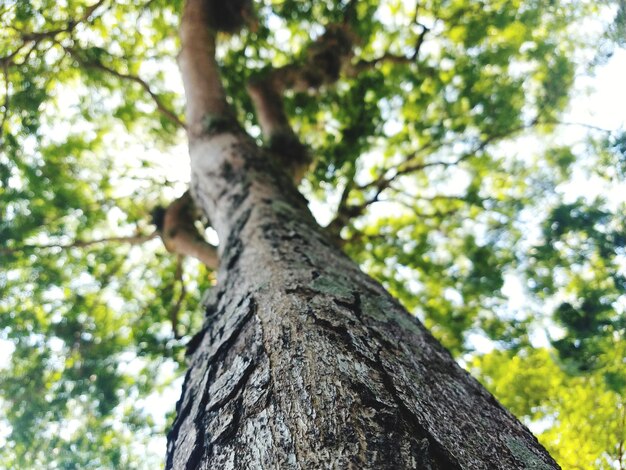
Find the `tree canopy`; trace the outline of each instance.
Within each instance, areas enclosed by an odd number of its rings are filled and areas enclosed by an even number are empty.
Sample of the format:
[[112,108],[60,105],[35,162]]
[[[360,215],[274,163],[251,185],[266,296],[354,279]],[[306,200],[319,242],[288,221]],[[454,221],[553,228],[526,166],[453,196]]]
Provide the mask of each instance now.
[[[564,468],[622,468],[626,463],[626,342],[626,230],[623,217],[626,199],[616,191],[626,175],[626,134],[567,123],[563,118],[577,81],[616,44],[624,16],[618,6],[590,1],[345,0],[341,1],[261,0],[245,13],[242,32],[221,34],[217,56],[228,95],[247,131],[268,147],[294,144],[287,139],[262,139],[263,122],[254,113],[255,88],[270,83],[284,92],[285,134],[297,134],[312,159],[300,186],[318,218],[366,272],[382,282],[471,371],[515,414],[527,424]],[[184,348],[202,322],[202,293],[216,284],[210,254],[217,241],[209,223],[183,203],[188,180],[182,88],[176,64],[181,1],[7,0],[0,2],[0,348],[9,353],[0,366],[0,465],[9,468],[155,468],[162,463],[164,439],[184,369]],[[166,230],[167,217],[183,214],[205,254],[180,250],[175,236]],[[591,197],[580,181],[598,189]]]

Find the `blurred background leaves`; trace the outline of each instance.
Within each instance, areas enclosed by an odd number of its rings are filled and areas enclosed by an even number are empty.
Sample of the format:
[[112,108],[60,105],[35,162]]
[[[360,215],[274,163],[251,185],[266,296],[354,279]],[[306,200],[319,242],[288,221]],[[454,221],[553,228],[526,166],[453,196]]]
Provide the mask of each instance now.
[[[625,459],[624,358],[626,266],[624,214],[625,136],[623,130],[591,128],[564,121],[579,78],[607,62],[623,43],[623,2],[458,0],[317,1],[267,0],[255,2],[259,28],[222,38],[218,54],[227,91],[249,133],[260,134],[244,84],[265,68],[305,60],[307,45],[331,23],[347,23],[358,38],[352,63],[359,73],[344,73],[336,84],[314,93],[287,93],[286,106],[291,123],[316,160],[301,186],[319,220],[341,235],[346,252],[404,303],[500,400],[529,425],[564,468],[622,468]],[[151,211],[184,192],[188,180],[180,79],[176,66],[179,1],[7,0],[0,2],[0,343],[6,355],[0,367],[0,466],[8,468],[157,468],[163,464],[164,438],[184,368],[184,346],[202,322],[201,293],[215,284],[214,274],[194,261],[171,256],[153,234]]]

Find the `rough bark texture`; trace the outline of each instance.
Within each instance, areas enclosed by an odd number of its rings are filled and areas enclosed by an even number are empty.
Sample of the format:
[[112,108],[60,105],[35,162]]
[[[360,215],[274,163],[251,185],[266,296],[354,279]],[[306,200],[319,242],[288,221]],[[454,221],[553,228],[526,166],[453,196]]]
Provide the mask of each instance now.
[[166,468],[179,470],[210,469],[401,469],[552,469],[559,468],[531,434],[483,388],[454,362],[451,356],[381,286],[359,270],[315,222],[282,163],[286,156],[262,150],[231,121],[213,56],[215,36],[200,27],[203,0],[188,0],[183,18],[181,64],[188,104],[187,115],[192,171],[192,192],[197,205],[205,211],[220,238],[218,285],[208,298],[206,324],[189,346],[189,368],[177,408],[178,415],[168,440]]
[[222,258],[217,289],[207,308],[207,322],[190,347],[190,364],[178,410],[178,417],[169,438],[167,468],[181,469],[252,468],[268,469],[367,468],[475,469],[548,469],[559,468],[526,429],[454,361],[448,353],[383,288],[363,273],[329,241],[311,217],[297,191],[243,134],[219,133],[194,143],[191,148],[195,196],[212,220],[222,242]]

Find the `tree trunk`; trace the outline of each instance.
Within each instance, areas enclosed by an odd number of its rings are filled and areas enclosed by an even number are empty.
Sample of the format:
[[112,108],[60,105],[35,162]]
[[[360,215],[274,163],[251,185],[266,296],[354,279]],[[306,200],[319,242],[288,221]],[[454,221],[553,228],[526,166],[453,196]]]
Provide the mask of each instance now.
[[[180,65],[187,99],[187,120],[192,172],[192,193],[197,204],[207,215],[220,238],[218,284],[208,303],[205,326],[189,345],[189,368],[177,408],[178,415],[168,440],[166,469],[401,469],[553,469],[559,467],[524,427],[472,378],[460,368],[442,346],[378,284],[366,275],[336,247],[333,240],[316,224],[285,165],[285,156],[264,151],[238,127],[225,97],[214,56],[216,36],[208,29],[207,0],[187,0],[182,20]],[[293,161],[303,161],[302,155],[291,155]]]
[[169,437],[167,469],[316,469],[320,468],[521,469],[550,469],[559,467],[524,427],[466,372],[462,370],[434,338],[383,289],[334,246],[313,219],[293,185],[243,132],[216,133],[191,144],[193,183],[196,200],[209,215],[223,243],[217,289],[207,309],[206,325],[190,345],[190,367],[177,408],[178,416]]

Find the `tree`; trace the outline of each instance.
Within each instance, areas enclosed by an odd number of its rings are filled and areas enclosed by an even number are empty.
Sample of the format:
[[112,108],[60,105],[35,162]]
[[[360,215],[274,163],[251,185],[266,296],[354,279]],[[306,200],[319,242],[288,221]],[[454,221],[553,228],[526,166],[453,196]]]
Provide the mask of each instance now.
[[[580,302],[564,303],[553,314],[566,333],[553,342],[561,361],[612,386],[605,401],[610,404],[622,370],[599,360],[624,331],[615,306],[623,294],[617,259],[624,244],[611,212],[601,204],[562,204],[551,189],[567,178],[577,157],[569,148],[553,147],[530,158],[509,158],[510,142],[529,132],[550,133],[558,126],[575,73],[574,52],[587,38],[571,35],[571,26],[597,7],[585,3],[499,2],[369,2],[237,2],[148,0],[142,6],[103,0],[93,3],[9,2],[2,8],[7,27],[0,52],[4,74],[2,194],[8,203],[2,215],[2,255],[11,268],[2,280],[3,332],[15,342],[11,369],[1,380],[10,406],[11,446],[4,460],[10,466],[37,465],[54,449],[54,465],[63,468],[141,467],[125,442],[149,420],[127,404],[152,390],[160,357],[180,358],[186,345],[189,367],[168,442],[167,468],[310,468],[355,466],[373,468],[558,468],[554,461],[525,428],[455,362],[447,351],[375,281],[358,270],[356,260],[399,297],[455,355],[465,353],[476,330],[504,345],[506,352],[477,358],[472,363],[494,388],[503,383],[502,361],[529,346],[531,318],[507,319],[499,315],[505,271],[515,265],[527,270],[538,297],[558,296],[561,286],[544,273],[554,267],[580,264],[563,245],[581,233],[599,280],[613,269],[611,281],[588,284]],[[155,188],[142,180],[159,176],[148,159],[120,163],[114,156],[124,131],[163,149],[179,141],[183,129],[188,137],[192,172],[190,190],[166,206],[162,201],[166,178]],[[545,212],[545,243],[525,251],[516,247],[525,237],[517,224],[534,204]],[[312,216],[303,195],[336,195],[335,215],[323,229]],[[171,82],[178,19],[181,23],[179,64],[185,90],[185,120],[178,115],[183,103]],[[522,416],[533,412],[511,399],[505,401]],[[129,352],[141,371],[120,366]],[[209,225],[219,241],[218,248],[205,241]],[[153,258],[139,255],[139,244],[157,252]],[[204,320],[189,314],[204,304]],[[112,449],[94,457],[97,447]],[[53,427],[68,423],[75,431]]]

